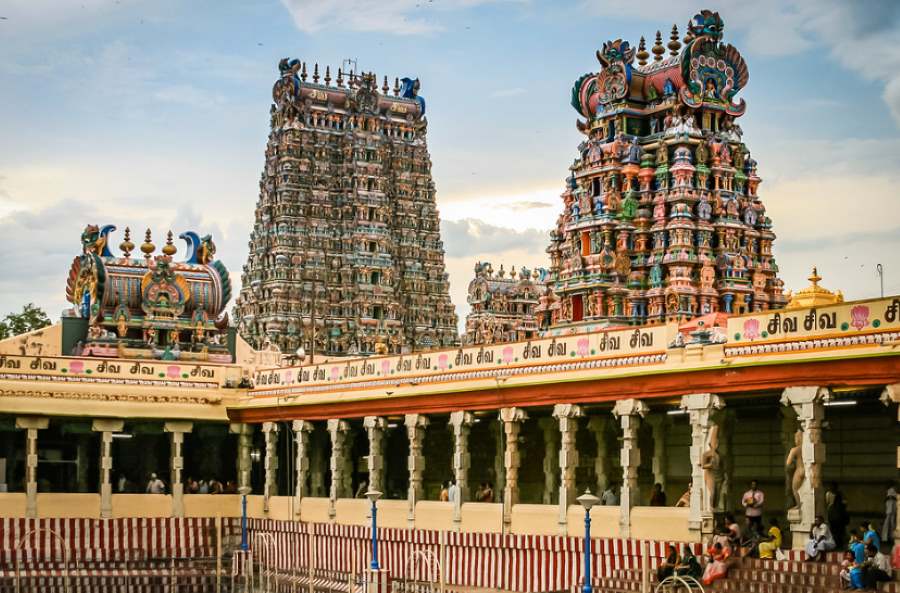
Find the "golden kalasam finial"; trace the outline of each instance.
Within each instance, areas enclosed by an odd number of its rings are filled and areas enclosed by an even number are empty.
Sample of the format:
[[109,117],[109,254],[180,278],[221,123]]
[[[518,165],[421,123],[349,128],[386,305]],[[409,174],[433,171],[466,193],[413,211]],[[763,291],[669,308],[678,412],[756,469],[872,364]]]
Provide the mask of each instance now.
[[162,250],[163,253],[168,256],[173,256],[177,252],[177,248],[173,243],[173,234],[170,229],[167,234],[166,243],[163,247]]
[[814,266],[812,270],[812,274],[808,278],[814,287],[817,287],[819,282],[822,278],[818,275],[816,266]]
[[393,91],[394,96],[399,96],[400,89],[399,78],[395,76],[395,81]]
[[670,40],[667,46],[669,48],[671,57],[678,55],[678,52],[681,47],[681,43],[679,40],[679,35],[677,25],[673,24],[672,31],[670,36]]
[[636,54],[637,59],[640,66],[645,66],[649,57],[649,53],[646,49],[646,42],[644,37],[642,36],[639,43],[638,50]]
[[654,54],[654,61],[660,61],[663,59],[662,57],[665,52],[665,49],[662,42],[662,36],[660,31],[657,31],[654,45],[652,49],[652,53]]
[[387,95],[390,89],[387,76],[385,75],[383,79],[382,92],[385,95]]
[[324,80],[326,86],[329,86],[332,79],[331,80],[330,70],[330,66],[326,66],[326,68]]
[[693,35],[691,31],[691,23],[689,20],[685,30],[685,34],[682,42],[686,45],[693,40]]
[[336,83],[338,87],[342,87],[344,86],[343,73],[341,68],[339,66],[337,74]]
[[144,254],[146,258],[149,258],[154,251],[156,247],[153,243],[151,237],[151,231],[148,227],[145,234],[145,240],[140,249]]
[[300,77],[301,81],[305,82],[306,81],[308,76],[307,71],[307,66],[305,60],[302,64]]
[[320,76],[319,75],[319,70],[318,63],[314,63],[314,69],[312,78],[313,82],[317,84],[319,80]]
[[125,258],[129,258],[131,253],[135,247],[134,243],[130,239],[130,228],[126,226],[124,233],[124,239],[122,243],[120,243],[119,247],[123,254]]

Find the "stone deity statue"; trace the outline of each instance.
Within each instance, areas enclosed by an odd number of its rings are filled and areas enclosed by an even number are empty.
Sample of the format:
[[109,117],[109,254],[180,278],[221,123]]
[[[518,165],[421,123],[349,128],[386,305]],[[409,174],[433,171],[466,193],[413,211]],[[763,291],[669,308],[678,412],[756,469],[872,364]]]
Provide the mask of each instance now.
[[701,455],[700,462],[703,472],[707,498],[703,505],[703,509],[709,511],[715,511],[717,504],[719,492],[722,482],[722,473],[721,460],[718,450],[718,425],[713,425],[710,430],[709,434],[707,450]]
[[796,430],[794,437],[794,447],[790,449],[785,462],[785,469],[792,472],[791,485],[791,489],[794,500],[794,504],[792,509],[799,509],[801,503],[800,490],[805,480],[805,469],[803,461],[802,444],[803,434],[802,430]]

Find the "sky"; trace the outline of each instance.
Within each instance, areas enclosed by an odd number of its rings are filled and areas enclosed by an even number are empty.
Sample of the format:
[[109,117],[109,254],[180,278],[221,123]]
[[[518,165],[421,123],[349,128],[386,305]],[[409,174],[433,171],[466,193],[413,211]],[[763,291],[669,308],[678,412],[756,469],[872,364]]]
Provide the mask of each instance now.
[[599,70],[595,52],[606,40],[621,38],[633,43],[683,26],[700,7],[719,11],[725,23],[724,41],[738,47],[749,65],[750,83],[741,93],[748,107],[739,124],[764,181],[759,191],[778,236],[774,252],[787,288],[802,289],[814,264],[828,287],[842,290],[847,299],[878,297],[877,263],[884,267],[884,294],[900,294],[900,29],[900,2],[889,0],[724,0],[703,5],[677,0],[644,0],[638,3],[602,0],[190,0],[0,0],[0,297],[0,315],[33,301],[55,318],[67,305],[64,296],[68,266],[80,250],[79,236],[86,223],[117,225],[110,243],[117,246],[127,225],[139,239],[148,226],[161,246],[166,230],[211,232],[236,287],[245,261],[268,131],[271,91],[280,58],[290,57],[337,68],[347,58],[382,77],[418,77],[428,106],[428,137],[452,296],[462,322],[466,313],[465,293],[476,261],[533,268],[547,265],[548,234],[563,206],[559,196],[581,138],[569,100],[571,85],[582,74]]

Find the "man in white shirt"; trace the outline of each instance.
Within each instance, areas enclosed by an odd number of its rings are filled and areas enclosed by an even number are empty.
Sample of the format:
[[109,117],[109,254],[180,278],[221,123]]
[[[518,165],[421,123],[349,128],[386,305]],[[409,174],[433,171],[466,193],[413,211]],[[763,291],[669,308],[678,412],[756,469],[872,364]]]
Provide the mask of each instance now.
[[870,544],[866,546],[866,559],[862,566],[863,572],[863,585],[865,590],[876,590],[878,582],[889,582],[892,577],[892,570],[890,558],[873,545]]
[[616,506],[620,504],[619,497],[617,490],[617,485],[615,482],[611,482],[601,495],[601,504],[605,506]]
[[165,494],[165,485],[163,481],[157,477],[156,473],[151,473],[150,479],[147,486],[146,491],[147,493],[156,494]]
[[742,497],[742,506],[744,506],[748,529],[755,529],[757,533],[763,533],[762,517],[765,498],[764,493],[758,488],[758,484],[756,480],[752,480],[750,484],[750,488]]
[[460,492],[458,486],[454,480],[450,480],[450,485],[448,489],[448,500],[452,503],[456,503],[459,499]]
[[806,547],[807,560],[824,560],[825,553],[834,549],[835,543],[829,527],[824,521],[823,516],[816,516],[810,534]]

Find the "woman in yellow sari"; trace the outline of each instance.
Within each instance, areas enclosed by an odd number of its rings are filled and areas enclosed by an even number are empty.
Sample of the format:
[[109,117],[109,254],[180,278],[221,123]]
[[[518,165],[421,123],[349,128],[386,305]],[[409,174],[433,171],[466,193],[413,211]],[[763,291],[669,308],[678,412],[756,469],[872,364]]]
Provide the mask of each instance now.
[[765,558],[774,559],[776,550],[780,549],[782,542],[782,536],[777,519],[773,517],[770,521],[770,527],[768,531],[768,540],[758,544],[759,558]]

